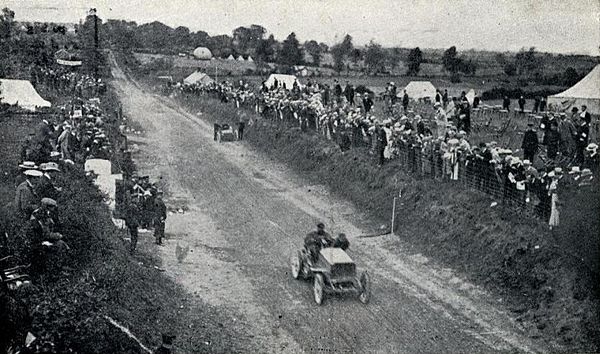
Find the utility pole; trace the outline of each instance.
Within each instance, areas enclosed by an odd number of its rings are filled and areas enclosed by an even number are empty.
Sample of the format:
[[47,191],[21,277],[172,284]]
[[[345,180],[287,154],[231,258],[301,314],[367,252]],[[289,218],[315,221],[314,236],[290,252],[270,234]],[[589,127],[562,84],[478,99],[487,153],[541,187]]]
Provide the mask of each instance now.
[[94,47],[93,56],[94,74],[96,81],[98,77],[98,63],[99,51],[98,28],[98,21],[97,12],[96,8],[91,8],[88,14],[89,16],[93,16],[94,26]]

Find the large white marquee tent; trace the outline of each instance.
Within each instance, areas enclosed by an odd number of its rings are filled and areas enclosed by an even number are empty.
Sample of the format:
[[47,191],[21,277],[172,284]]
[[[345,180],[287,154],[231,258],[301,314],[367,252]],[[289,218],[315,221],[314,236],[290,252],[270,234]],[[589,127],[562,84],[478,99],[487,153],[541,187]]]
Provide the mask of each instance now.
[[591,72],[573,86],[565,91],[548,97],[548,103],[551,108],[562,110],[568,110],[573,107],[581,108],[582,105],[586,105],[589,112],[595,114],[600,114],[600,64],[598,64]]
[[43,99],[28,80],[0,79],[0,103],[4,103],[12,105],[16,105],[27,110],[34,111],[38,108],[51,107],[51,103]]

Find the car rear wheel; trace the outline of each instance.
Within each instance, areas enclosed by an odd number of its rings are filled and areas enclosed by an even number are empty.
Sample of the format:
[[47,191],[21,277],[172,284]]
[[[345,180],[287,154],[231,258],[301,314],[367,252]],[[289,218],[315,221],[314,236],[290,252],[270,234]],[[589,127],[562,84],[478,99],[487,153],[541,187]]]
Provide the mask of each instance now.
[[314,293],[314,299],[317,304],[320,305],[322,304],[324,297],[324,282],[323,275],[321,274],[317,274],[315,275],[313,291]]
[[217,142],[220,143],[222,142],[222,134],[220,131],[217,135]]
[[294,279],[299,279],[301,276],[301,271],[303,266],[301,257],[300,252],[296,252],[292,255],[291,260],[291,269],[292,275]]
[[371,295],[371,283],[370,278],[367,272],[366,271],[361,274],[359,281],[361,289],[359,295],[359,299],[363,304],[367,304],[369,302]]

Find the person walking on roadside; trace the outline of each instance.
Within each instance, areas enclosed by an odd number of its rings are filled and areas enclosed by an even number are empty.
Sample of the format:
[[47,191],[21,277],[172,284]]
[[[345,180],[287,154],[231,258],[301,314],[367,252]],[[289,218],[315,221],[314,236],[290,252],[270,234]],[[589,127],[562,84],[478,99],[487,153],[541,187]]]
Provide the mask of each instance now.
[[166,206],[163,200],[163,192],[159,190],[156,195],[154,203],[154,233],[155,241],[157,245],[162,245],[162,240],[164,237],[165,226],[165,222],[167,217],[167,211]]
[[238,123],[238,140],[243,140],[244,131],[247,121],[247,117],[245,112],[239,112],[238,115],[239,118]]
[[129,231],[131,243],[130,246],[130,253],[132,254],[135,252],[138,240],[138,229],[140,221],[139,222],[140,215],[140,211],[137,205],[134,201],[130,200],[127,205],[126,209],[125,220],[126,225]]

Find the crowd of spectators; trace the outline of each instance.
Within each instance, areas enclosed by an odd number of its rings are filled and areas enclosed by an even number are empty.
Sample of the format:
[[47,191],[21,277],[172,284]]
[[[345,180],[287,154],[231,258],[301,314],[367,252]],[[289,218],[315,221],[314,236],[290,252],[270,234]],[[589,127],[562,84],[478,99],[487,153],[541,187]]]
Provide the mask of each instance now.
[[[226,81],[207,85],[178,85],[176,89],[188,94],[208,94],[218,98],[221,102],[234,104],[239,108],[244,106],[255,111],[257,117],[279,122],[309,132],[316,132],[337,143],[343,152],[353,148],[366,148],[380,166],[391,160],[397,160],[402,167],[424,176],[468,183],[472,187],[502,198],[503,202],[531,211],[536,215],[547,218],[554,227],[558,222],[557,197],[562,185],[588,186],[598,171],[598,145],[589,141],[591,117],[584,106],[580,109],[574,108],[570,117],[564,113],[538,112],[539,116],[529,118],[528,129],[523,132],[522,153],[499,145],[496,141],[474,143],[470,141],[471,131],[471,113],[483,104],[478,96],[468,100],[464,91],[459,97],[450,97],[447,92],[437,91],[433,102],[419,102],[411,99],[405,91],[399,94],[394,82],[387,85],[381,110],[374,113],[374,96],[368,92],[359,92],[348,82],[344,89],[337,80],[332,87],[310,81],[303,87],[296,80],[290,88],[276,81],[269,87],[264,83],[258,87],[253,87],[241,80],[237,85]],[[561,172],[569,169],[569,175]]]

